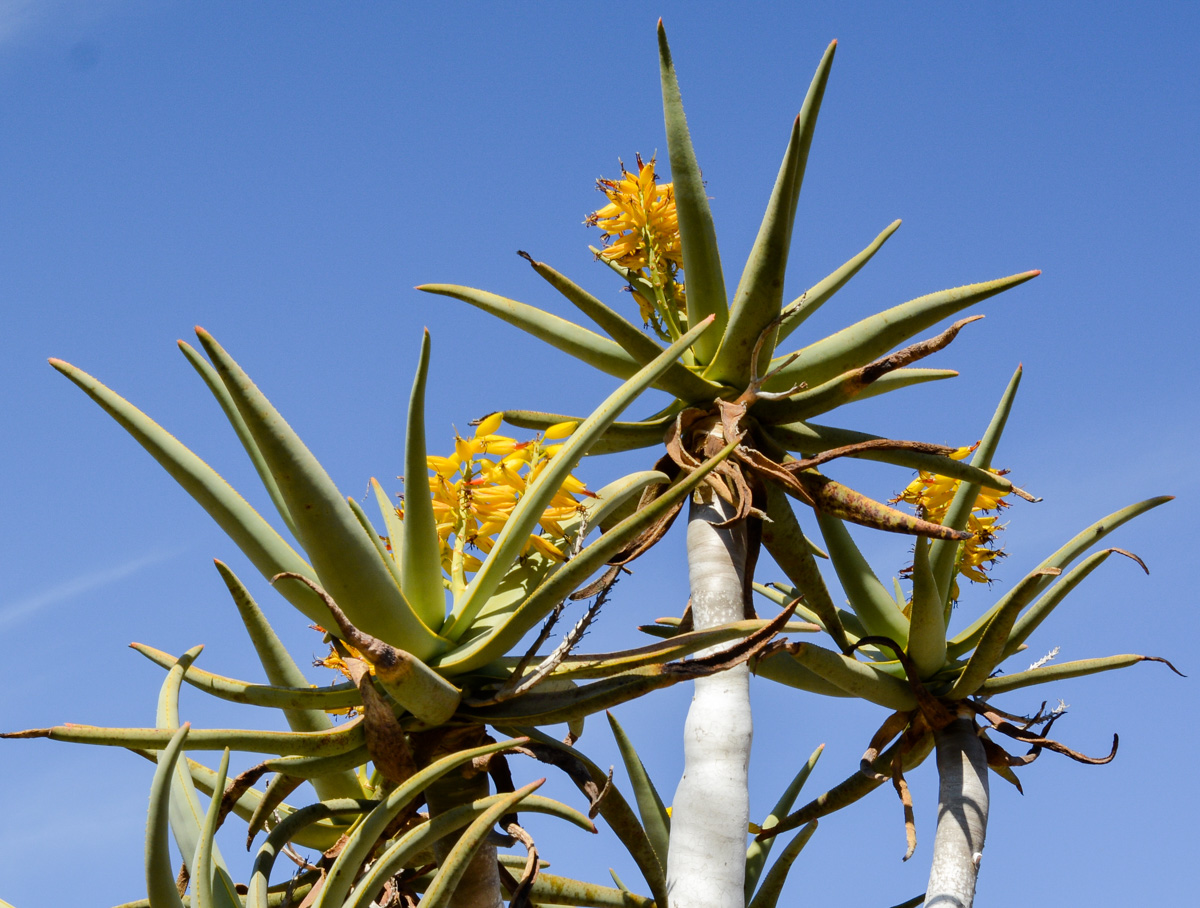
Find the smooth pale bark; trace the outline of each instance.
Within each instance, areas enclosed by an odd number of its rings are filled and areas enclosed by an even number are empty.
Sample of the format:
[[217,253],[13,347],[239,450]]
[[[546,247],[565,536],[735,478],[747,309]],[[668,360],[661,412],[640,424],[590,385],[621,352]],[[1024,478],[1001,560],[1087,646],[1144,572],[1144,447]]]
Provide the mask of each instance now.
[[[748,667],[744,665],[694,682],[695,690],[684,731],[684,772],[674,797],[666,879],[672,908],[744,908],[746,838],[749,819],[748,768],[752,734]],[[712,522],[722,522],[731,511],[719,498],[708,504],[691,504],[687,537],[692,616],[696,630],[740,620],[744,617],[746,531],[744,523],[723,531],[713,528]]]
[[972,719],[961,716],[935,735],[940,782],[938,819],[931,872],[925,903],[926,908],[970,908],[973,902],[979,865],[982,857],[989,807],[988,771],[985,752]]

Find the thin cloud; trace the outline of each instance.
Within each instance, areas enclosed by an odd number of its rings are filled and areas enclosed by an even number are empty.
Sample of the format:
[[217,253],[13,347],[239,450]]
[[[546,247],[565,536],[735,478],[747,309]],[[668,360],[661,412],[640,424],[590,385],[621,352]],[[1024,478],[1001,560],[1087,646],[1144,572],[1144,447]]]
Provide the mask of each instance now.
[[117,566],[90,573],[67,581],[13,602],[0,606],[0,631],[26,619],[39,612],[119,581],[145,568],[169,559],[180,553],[182,548],[171,551],[152,553]]

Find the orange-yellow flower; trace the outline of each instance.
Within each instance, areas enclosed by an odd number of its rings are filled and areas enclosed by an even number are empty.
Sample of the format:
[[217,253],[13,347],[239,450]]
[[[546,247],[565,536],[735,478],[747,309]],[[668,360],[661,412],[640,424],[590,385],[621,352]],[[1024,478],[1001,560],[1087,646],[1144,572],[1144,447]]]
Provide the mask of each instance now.
[[[967,528],[973,535],[959,546],[958,572],[973,582],[984,583],[991,581],[985,572],[1004,555],[1002,547],[991,547],[1003,525],[997,523],[997,516],[984,516],[991,512],[997,512],[1010,506],[999,490],[981,488],[969,514]],[[920,517],[935,523],[943,523],[960,484],[959,480],[920,470],[918,475],[893,502],[905,502],[914,506]],[[958,461],[964,459],[978,447],[978,443],[972,446],[959,448],[949,455]],[[951,592],[952,599],[959,599],[959,587],[955,579]],[[1003,471],[991,470],[1001,476]]]

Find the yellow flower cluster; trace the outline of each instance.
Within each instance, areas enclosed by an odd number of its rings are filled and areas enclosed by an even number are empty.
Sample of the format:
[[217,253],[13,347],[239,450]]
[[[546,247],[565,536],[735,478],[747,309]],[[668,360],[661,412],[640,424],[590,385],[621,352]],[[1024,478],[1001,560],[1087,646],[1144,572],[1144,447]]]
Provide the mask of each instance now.
[[[471,439],[455,438],[455,452],[448,457],[428,456],[427,461],[430,472],[429,485],[441,548],[443,567],[452,578],[480,569],[480,558],[465,551],[470,547],[487,554],[527,488],[562,446],[559,442],[573,432],[577,424],[571,421],[552,426],[532,441],[522,442],[495,433],[502,419],[498,412],[482,420]],[[567,541],[561,523],[579,511],[579,496],[591,497],[583,482],[569,475],[539,520],[543,533],[530,535],[524,553],[535,551],[560,562],[566,558],[561,546]]]
[[[628,172],[621,164],[622,176],[619,180],[598,179],[598,186],[610,203],[589,215],[584,223],[601,228],[605,245],[601,257],[638,273],[647,285],[641,289],[635,282],[630,286],[645,323],[652,324],[661,335],[664,322],[672,335],[677,338],[685,307],[684,287],[677,279],[683,263],[673,183],[657,184],[654,160],[645,162],[637,155],[637,173]],[[649,290],[653,299],[648,299],[643,289]]]
[[[985,572],[1004,554],[1002,548],[991,547],[1003,525],[997,523],[999,511],[1010,506],[998,490],[981,489],[969,515],[967,529],[974,535],[961,545],[958,562],[959,572],[973,582],[986,584],[990,579]],[[960,481],[921,470],[918,475],[893,502],[905,502],[913,505],[921,517],[935,523],[943,523],[959,486]],[[957,460],[963,460],[979,446],[960,447],[949,456]],[[956,580],[951,593],[953,599],[958,600],[959,592]],[[998,475],[1003,475],[1003,471],[993,471]]]

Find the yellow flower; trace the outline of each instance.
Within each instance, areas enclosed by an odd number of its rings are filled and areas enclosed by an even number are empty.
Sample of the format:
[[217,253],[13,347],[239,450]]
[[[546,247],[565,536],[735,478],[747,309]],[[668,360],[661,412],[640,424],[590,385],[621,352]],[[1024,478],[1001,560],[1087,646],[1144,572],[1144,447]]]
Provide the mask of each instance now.
[[[983,516],[1010,506],[998,490],[980,489],[969,515],[967,529],[974,535],[961,544],[957,563],[958,573],[977,583],[991,582],[986,571],[1005,554],[1001,547],[989,547],[1003,526],[997,523],[997,516]],[[913,505],[919,516],[936,523],[943,523],[960,484],[958,480],[920,470],[918,475],[893,502],[905,502]],[[958,461],[964,459],[978,447],[978,443],[972,446],[959,448],[949,455]],[[955,578],[950,597],[956,601],[959,597],[959,586]],[[998,476],[1007,471],[990,470]]]
[[601,228],[605,247],[599,256],[634,271],[653,289],[653,300],[635,286],[631,288],[644,321],[661,333],[663,324],[667,325],[672,336],[677,336],[685,313],[684,288],[678,278],[683,262],[673,183],[657,183],[654,159],[645,162],[637,155],[637,173],[630,173],[621,164],[622,176],[618,180],[599,179],[596,184],[608,199],[608,204],[588,216],[584,223]]
[[[559,423],[526,443],[497,433],[503,416],[495,412],[479,422],[471,439],[455,436],[454,453],[448,457],[427,456],[428,482],[438,534],[443,568],[452,579],[480,570],[482,560],[467,549],[488,553],[530,484],[562,447],[562,441],[578,427],[576,422]],[[582,481],[569,475],[539,520],[543,533],[531,535],[524,548],[524,555],[536,552],[558,561],[567,560],[563,548],[568,541],[560,523],[579,512],[578,496],[591,497]],[[396,512],[403,519],[403,508]]]

